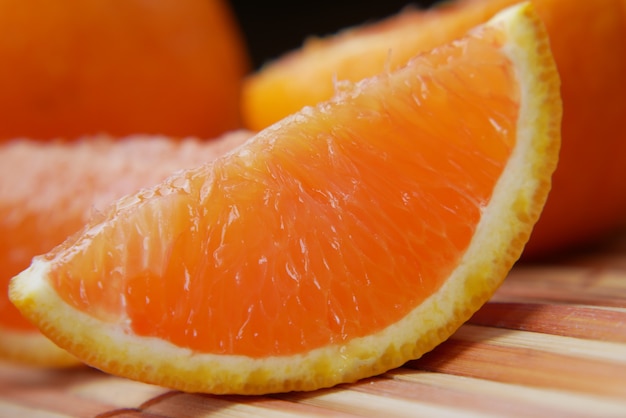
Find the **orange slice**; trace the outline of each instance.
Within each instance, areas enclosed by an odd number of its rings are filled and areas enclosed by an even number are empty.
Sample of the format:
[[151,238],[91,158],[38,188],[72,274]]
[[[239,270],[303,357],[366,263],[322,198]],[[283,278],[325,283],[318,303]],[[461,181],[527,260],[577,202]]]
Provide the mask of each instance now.
[[[11,277],[28,267],[33,257],[48,251],[82,227],[93,213],[105,209],[109,204],[125,195],[158,183],[174,171],[195,166],[223,154],[249,137],[250,133],[242,131],[231,133],[213,141],[202,141],[191,138],[179,139],[157,136],[134,136],[121,139],[107,136],[87,137],[73,144],[55,142],[45,143],[28,140],[20,140],[0,145],[0,288],[7,289]],[[36,327],[26,320],[9,301],[7,291],[0,292],[0,358],[39,366],[58,367],[76,364],[77,360],[42,336]]]
[[464,38],[412,60],[406,67],[346,87],[333,100],[308,108],[255,135],[242,146],[209,164],[177,174],[158,186],[118,201],[107,213],[53,251],[38,258],[10,283],[10,299],[51,339],[87,363],[108,372],[185,391],[246,394],[316,389],[380,373],[422,355],[447,338],[492,295],[520,254],[544,203],[558,156],[561,113],[558,77],[544,28],[530,4],[508,9]]

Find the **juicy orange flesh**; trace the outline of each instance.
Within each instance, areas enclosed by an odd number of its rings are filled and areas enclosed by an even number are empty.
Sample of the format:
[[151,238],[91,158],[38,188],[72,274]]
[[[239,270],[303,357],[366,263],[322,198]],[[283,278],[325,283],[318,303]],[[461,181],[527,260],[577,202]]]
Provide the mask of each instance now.
[[84,243],[76,242],[74,253],[64,254],[58,249],[50,277],[55,290],[71,305],[102,320],[121,324],[127,333],[157,337],[198,352],[245,355],[255,357],[294,354],[373,333],[399,320],[441,286],[464,252],[514,144],[519,94],[511,63],[497,50],[502,41],[489,29],[437,52],[414,60],[409,67],[375,84],[358,86],[366,93],[347,96],[283,122],[277,131],[266,130],[237,152],[171,181],[149,196],[140,196],[137,210],[122,214]]

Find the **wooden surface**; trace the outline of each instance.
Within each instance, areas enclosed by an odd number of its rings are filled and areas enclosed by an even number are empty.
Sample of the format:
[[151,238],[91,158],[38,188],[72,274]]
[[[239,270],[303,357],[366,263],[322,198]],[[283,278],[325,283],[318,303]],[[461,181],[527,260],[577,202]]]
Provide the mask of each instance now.
[[560,417],[626,417],[626,234],[621,234],[601,248],[547,264],[517,265],[493,299],[450,339],[422,358],[383,375],[336,388],[307,393],[292,393],[258,397],[198,395],[181,393],[112,376],[85,367],[62,371],[41,371],[0,364],[0,417],[151,417],[295,417],[308,416],[373,417],[505,416]]

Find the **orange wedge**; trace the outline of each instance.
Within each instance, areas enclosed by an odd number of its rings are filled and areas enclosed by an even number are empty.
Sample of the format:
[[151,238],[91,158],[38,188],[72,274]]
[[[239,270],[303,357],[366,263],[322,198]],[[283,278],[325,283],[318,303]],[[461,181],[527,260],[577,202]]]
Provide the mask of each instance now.
[[138,190],[159,183],[175,170],[189,168],[210,160],[237,146],[251,135],[245,131],[232,133],[211,141],[202,141],[193,138],[177,139],[159,136],[136,136],[117,138],[107,136],[85,137],[74,143],[48,142],[18,140],[0,145],[0,287],[3,291],[0,295],[0,359],[16,361],[31,365],[58,367],[77,364],[77,359],[60,349],[41,334],[36,327],[26,320],[9,301],[6,289],[12,276],[27,268],[33,256],[47,252],[83,226],[92,214],[105,209],[113,201]]
[[11,280],[9,296],[18,309],[56,343],[87,363],[113,374],[191,392],[252,394],[321,388],[381,373],[422,355],[447,338],[491,296],[520,255],[545,202],[559,151],[561,111],[558,76],[543,25],[529,3],[506,10],[459,40],[414,59],[404,68],[345,87],[334,99],[288,117],[212,163],[177,174],[156,187],[118,201],[108,212],[51,252],[35,259],[30,267]]

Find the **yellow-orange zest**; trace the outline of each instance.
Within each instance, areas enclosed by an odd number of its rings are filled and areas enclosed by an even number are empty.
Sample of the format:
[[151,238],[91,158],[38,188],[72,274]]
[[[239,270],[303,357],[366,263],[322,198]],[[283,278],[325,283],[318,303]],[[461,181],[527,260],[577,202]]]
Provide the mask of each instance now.
[[463,39],[414,59],[406,67],[345,87],[333,100],[305,109],[268,128],[214,163],[181,173],[152,189],[121,200],[102,218],[33,264],[11,282],[10,296],[18,308],[58,344],[93,366],[127,377],[187,391],[221,393],[258,393],[315,389],[380,373],[422,355],[448,337],[492,295],[520,254],[544,204],[558,156],[561,113],[559,81],[544,28],[528,3],[504,11]]

